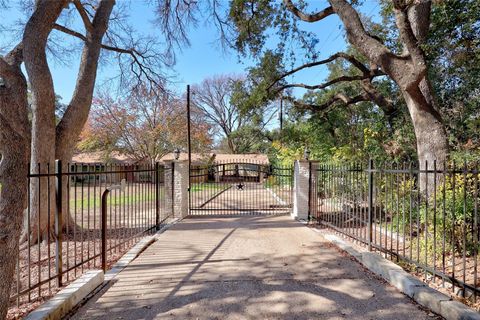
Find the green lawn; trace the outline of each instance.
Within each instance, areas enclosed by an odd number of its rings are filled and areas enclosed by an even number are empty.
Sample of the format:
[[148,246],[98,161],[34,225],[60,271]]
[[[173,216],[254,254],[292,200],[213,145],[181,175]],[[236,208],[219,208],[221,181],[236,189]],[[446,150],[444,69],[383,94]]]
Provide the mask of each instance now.
[[[108,205],[120,206],[121,205],[134,205],[142,202],[146,202],[155,201],[155,194],[153,191],[152,193],[136,194],[123,194],[111,195],[108,199]],[[90,197],[86,197],[74,199],[70,199],[70,209],[73,210],[75,209],[75,204],[77,209],[81,210],[83,204],[83,209],[90,208],[96,208],[101,206],[100,197],[96,197],[92,195]],[[161,189],[160,196],[160,200],[164,198],[163,191]]]
[[[108,199],[108,205],[118,206],[127,205],[135,205],[144,202],[150,202],[155,201],[155,191],[147,192],[146,189],[144,194],[141,190],[130,191],[128,189],[126,193],[120,193],[118,192],[112,193]],[[84,189],[83,198],[78,189],[76,200],[75,198],[73,189],[70,198],[70,206],[71,210],[82,210],[82,205],[84,210],[90,208],[90,209],[97,208],[101,206],[100,196],[97,189],[97,195],[93,195],[93,190],[89,196]],[[229,184],[207,183],[195,183],[191,185],[191,192],[197,192],[210,190],[213,191],[222,191],[228,188]],[[160,200],[164,199],[164,190],[163,187],[160,191]]]
[[207,190],[223,190],[227,188],[229,186],[227,185],[215,183],[196,183],[191,185],[190,190],[192,192],[197,192]]

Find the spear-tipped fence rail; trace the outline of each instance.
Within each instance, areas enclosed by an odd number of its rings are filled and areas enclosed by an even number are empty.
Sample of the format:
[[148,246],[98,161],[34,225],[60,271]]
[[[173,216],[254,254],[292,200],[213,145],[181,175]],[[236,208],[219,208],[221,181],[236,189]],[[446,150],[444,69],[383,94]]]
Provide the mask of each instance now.
[[[28,202],[26,209],[24,228],[26,236],[22,237],[11,296],[12,306],[41,300],[52,295],[63,286],[79,277],[84,271],[91,269],[106,268],[120,257],[144,235],[153,233],[171,218],[171,211],[166,209],[164,177],[169,169],[157,163],[149,165],[111,164],[98,163],[92,164],[75,163],[64,165],[57,160],[54,166],[39,164],[31,167],[26,177],[29,181]],[[119,184],[125,180],[124,191],[111,187]],[[104,196],[102,202],[102,195],[105,190],[110,190]]]
[[460,294],[471,297],[476,301],[480,286],[478,274],[478,255],[480,247],[480,241],[478,208],[480,183],[477,164],[450,165],[427,162],[422,165],[392,164],[375,166],[371,160],[368,166],[356,164],[336,165],[313,163],[310,179],[310,219],[315,220],[322,225],[335,230],[365,245],[371,250],[379,251],[392,260],[402,261],[429,282],[448,287]]

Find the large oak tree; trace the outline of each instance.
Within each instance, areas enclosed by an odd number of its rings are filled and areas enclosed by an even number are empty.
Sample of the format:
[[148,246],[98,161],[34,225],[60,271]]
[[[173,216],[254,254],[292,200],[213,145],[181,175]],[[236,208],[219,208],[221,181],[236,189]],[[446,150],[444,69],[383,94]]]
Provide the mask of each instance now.
[[[367,100],[373,101],[387,111],[390,107],[382,97],[377,95],[371,79],[378,76],[388,76],[398,87],[406,103],[416,136],[418,157],[421,167],[425,167],[425,162],[437,160],[440,167],[448,154],[448,147],[446,131],[428,75],[428,65],[423,48],[430,26],[431,1],[427,0],[406,1],[402,0],[392,1],[396,29],[398,50],[387,45],[382,39],[368,31],[360,13],[354,4],[345,0],[329,0],[326,7],[314,12],[308,12],[308,7],[302,0],[295,3],[290,0],[284,0],[282,4],[266,1],[237,1],[232,3],[230,14],[235,23],[237,32],[236,47],[244,53],[248,50],[254,54],[261,52],[266,42],[268,30],[273,27],[284,40],[293,34],[306,49],[310,49],[308,40],[311,34],[301,31],[297,21],[316,23],[336,14],[342,23],[349,43],[367,62],[360,64],[344,53],[339,53],[325,60],[317,60],[315,54],[310,56],[312,62],[291,71],[292,73],[306,67],[323,64],[334,59],[347,59],[362,72],[353,78],[342,77],[333,81],[361,81],[364,92],[354,97],[332,97],[332,102],[341,100],[347,104]],[[305,85],[307,89],[325,89],[330,83],[323,83],[319,85]],[[285,43],[280,43],[280,52],[286,48]],[[298,86],[298,84],[287,84],[284,88]]]

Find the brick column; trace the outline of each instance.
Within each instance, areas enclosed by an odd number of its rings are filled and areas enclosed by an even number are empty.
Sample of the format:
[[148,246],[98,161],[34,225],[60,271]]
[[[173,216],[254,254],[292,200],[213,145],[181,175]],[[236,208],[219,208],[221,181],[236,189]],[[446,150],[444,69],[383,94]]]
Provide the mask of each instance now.
[[165,209],[167,215],[172,214],[173,210],[173,217],[178,218],[182,218],[187,216],[189,212],[188,201],[188,182],[189,176],[188,165],[188,161],[171,161],[165,163]]
[[296,160],[294,166],[294,182],[293,205],[293,210],[291,216],[296,219],[308,220],[309,192],[310,185],[309,184],[310,172],[310,168],[309,161],[303,160]]

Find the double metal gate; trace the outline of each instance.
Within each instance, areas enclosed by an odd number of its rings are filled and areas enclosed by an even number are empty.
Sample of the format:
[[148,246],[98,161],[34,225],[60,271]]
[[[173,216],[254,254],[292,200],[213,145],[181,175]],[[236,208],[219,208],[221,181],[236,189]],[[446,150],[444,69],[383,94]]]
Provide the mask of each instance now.
[[288,214],[292,207],[293,166],[274,166],[256,163],[244,162],[234,163],[215,163],[210,165],[192,166],[190,170],[190,215],[247,215],[270,214]]

